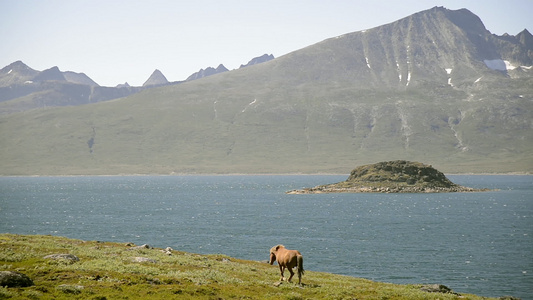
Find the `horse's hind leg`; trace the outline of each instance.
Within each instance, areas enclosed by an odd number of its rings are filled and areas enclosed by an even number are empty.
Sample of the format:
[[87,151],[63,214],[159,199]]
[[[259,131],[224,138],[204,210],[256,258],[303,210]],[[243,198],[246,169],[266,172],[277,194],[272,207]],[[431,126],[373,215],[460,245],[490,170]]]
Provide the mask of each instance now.
[[288,268],[289,272],[290,272],[290,276],[288,280],[288,282],[291,282],[291,280],[294,275],[294,270],[293,272],[292,268]]

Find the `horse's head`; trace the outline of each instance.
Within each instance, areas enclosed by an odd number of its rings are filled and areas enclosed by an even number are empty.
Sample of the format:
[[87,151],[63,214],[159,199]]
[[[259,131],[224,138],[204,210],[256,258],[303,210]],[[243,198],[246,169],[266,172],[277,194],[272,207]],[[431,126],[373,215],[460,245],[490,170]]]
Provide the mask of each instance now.
[[269,264],[272,265],[274,265],[272,264],[276,261],[276,257],[275,254],[271,252],[270,255]]
[[269,263],[272,265],[276,260],[276,254],[279,249],[285,247],[282,245],[278,245],[273,247],[270,249],[270,256]]

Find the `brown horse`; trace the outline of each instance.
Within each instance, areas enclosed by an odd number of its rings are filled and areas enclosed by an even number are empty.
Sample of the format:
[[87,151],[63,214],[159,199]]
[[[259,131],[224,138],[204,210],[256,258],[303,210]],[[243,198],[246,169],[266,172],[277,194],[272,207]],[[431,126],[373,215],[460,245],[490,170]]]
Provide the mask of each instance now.
[[290,276],[287,282],[291,282],[294,273],[292,269],[297,266],[298,277],[299,281],[298,283],[301,284],[301,277],[304,273],[303,264],[303,257],[298,250],[290,250],[286,249],[283,245],[278,245],[270,248],[270,259],[269,263],[272,265],[277,259],[281,274],[280,282],[284,280],[284,271],[287,267],[290,273]]

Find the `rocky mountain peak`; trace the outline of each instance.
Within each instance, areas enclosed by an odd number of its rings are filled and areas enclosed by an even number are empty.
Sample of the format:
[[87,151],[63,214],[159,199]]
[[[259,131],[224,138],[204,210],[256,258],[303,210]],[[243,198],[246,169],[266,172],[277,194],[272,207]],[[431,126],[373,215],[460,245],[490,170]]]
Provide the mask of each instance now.
[[91,86],[91,87],[100,86],[84,73],[78,73],[70,71],[65,71],[67,72],[62,72],[62,73],[64,77],[67,81],[72,83]]
[[127,88],[131,87],[128,82],[126,82],[122,84],[119,84],[115,87],[118,88]]
[[215,70],[217,73],[229,71],[223,64],[220,64]]
[[198,72],[194,73],[187,78],[186,81],[189,81],[198,79],[216,74],[228,71],[228,69],[222,64],[220,64],[216,69],[212,67],[209,67],[205,69],[200,69]]
[[30,68],[25,64],[21,61],[17,61],[5,67],[0,70],[0,87],[14,85],[19,84],[23,84],[28,81],[31,81],[39,72]]
[[486,34],[487,30],[479,17],[467,9],[463,8],[464,9],[454,10],[444,9],[444,13],[447,18],[457,26],[463,30],[469,33]]
[[5,75],[10,74],[13,72],[19,72],[17,73],[32,71],[32,73],[38,72],[34,70],[29,67],[21,61],[20,60],[15,62],[14,62],[0,70],[0,75]]
[[51,68],[43,71],[38,74],[33,80],[36,81],[66,81],[65,77],[64,76],[57,66],[55,66]]
[[533,49],[533,35],[526,29],[525,29],[522,31],[516,36],[520,43],[524,45],[527,49]]
[[274,57],[272,54],[268,55],[269,54],[264,54],[264,55],[257,57],[256,57],[251,60],[245,65],[243,65],[241,64],[240,68],[242,68],[257,64],[269,61],[270,60],[274,59]]
[[169,83],[169,82],[167,79],[160,70],[156,69],[147,80],[143,85],[143,87],[158,85],[161,85]]

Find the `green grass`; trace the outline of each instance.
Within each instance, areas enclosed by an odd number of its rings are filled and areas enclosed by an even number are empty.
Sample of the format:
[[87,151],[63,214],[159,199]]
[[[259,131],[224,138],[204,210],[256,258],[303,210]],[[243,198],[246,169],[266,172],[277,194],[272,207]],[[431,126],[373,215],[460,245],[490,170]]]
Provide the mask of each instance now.
[[[34,286],[23,288],[10,288],[0,287],[0,299],[92,299],[96,300],[111,299],[208,299],[442,299],[488,299],[472,295],[462,295],[422,292],[419,285],[403,285],[375,282],[364,279],[318,272],[307,270],[300,285],[293,283],[278,284],[278,268],[263,262],[241,260],[218,254],[204,255],[175,251],[170,256],[157,249],[131,250],[130,246],[118,243],[74,240],[61,237],[0,234],[0,269],[20,272],[29,276],[34,282]],[[81,261],[73,262],[62,260],[47,260],[44,256],[57,253],[70,253],[79,257]],[[145,257],[155,260],[155,263],[140,263],[132,261],[134,257]]]

